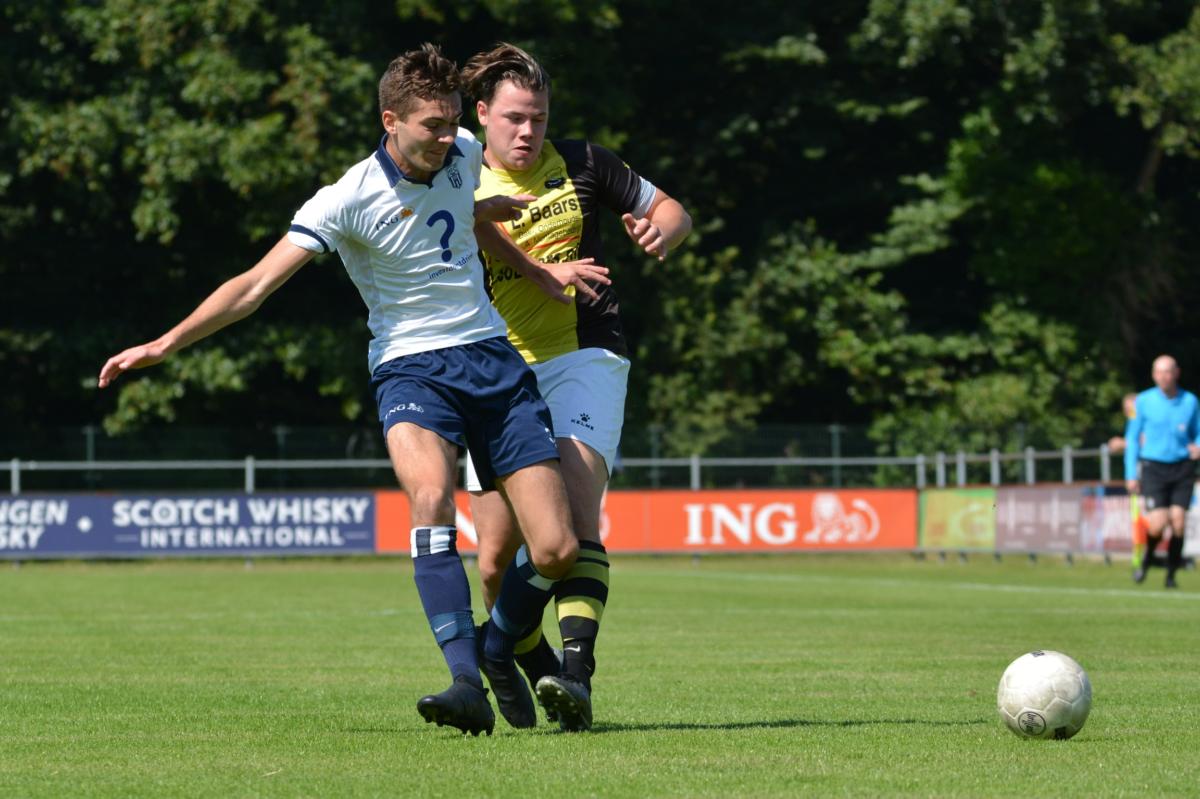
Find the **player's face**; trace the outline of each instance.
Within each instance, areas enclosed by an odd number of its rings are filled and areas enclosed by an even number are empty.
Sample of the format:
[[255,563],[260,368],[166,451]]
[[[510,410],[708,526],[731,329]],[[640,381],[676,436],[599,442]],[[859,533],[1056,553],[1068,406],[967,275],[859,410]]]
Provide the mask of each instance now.
[[486,130],[486,157],[490,166],[520,172],[530,168],[540,158],[548,122],[549,100],[548,91],[535,92],[518,86],[510,81],[505,81],[497,87],[490,104],[479,102],[476,109],[481,124]]
[[428,99],[417,100],[415,105],[403,119],[391,111],[383,111],[383,124],[388,136],[388,146],[389,152],[408,176],[420,180],[426,180],[434,172],[442,167],[449,149],[456,138],[462,111],[461,98],[456,93]]

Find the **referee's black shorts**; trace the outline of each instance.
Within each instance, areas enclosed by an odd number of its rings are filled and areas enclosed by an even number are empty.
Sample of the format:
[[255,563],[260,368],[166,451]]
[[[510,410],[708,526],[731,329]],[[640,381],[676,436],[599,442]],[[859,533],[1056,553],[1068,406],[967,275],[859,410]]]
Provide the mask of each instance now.
[[1139,461],[1139,479],[1145,510],[1165,509],[1171,506],[1177,506],[1186,509],[1191,505],[1196,473],[1196,461],[1186,459],[1172,463],[1168,463],[1146,460]]

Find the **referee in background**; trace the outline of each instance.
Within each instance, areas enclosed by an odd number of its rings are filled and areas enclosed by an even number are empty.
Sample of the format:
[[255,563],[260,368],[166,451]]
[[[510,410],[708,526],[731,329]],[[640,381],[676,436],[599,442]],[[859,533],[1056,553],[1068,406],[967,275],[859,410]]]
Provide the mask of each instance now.
[[1173,356],[1163,355],[1154,360],[1151,376],[1156,386],[1136,395],[1136,414],[1128,421],[1125,434],[1125,474],[1130,495],[1141,495],[1146,516],[1147,536],[1146,556],[1132,575],[1136,583],[1144,581],[1155,551],[1168,525],[1171,531],[1168,549],[1166,588],[1176,588],[1175,574],[1181,564],[1186,526],[1186,511],[1192,499],[1196,471],[1196,460],[1200,458],[1200,406],[1195,395],[1178,387],[1179,368]]

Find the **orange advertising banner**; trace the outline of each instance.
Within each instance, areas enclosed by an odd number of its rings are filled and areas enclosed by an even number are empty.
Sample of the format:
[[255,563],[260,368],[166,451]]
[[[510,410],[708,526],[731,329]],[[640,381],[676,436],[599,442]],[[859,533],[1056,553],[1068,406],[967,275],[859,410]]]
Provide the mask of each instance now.
[[[606,495],[600,529],[606,546],[612,552],[737,552],[906,549],[917,547],[917,494],[916,490],[847,489],[835,490],[646,491],[612,491]],[[407,501],[400,491],[376,492],[377,548],[379,552],[408,552],[410,524]],[[474,551],[476,535],[466,492],[458,492],[456,496],[459,551]]]

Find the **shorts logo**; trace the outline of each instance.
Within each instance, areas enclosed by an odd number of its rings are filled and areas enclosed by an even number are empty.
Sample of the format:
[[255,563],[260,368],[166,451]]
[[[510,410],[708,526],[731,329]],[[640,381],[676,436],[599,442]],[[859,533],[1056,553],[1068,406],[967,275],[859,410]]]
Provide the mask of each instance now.
[[591,425],[590,422],[591,418],[589,414],[585,413],[580,413],[578,417],[571,420],[571,423],[581,426],[593,431],[595,430],[595,426]]
[[411,403],[401,403],[389,409],[384,416],[385,420],[394,414],[409,411],[407,412],[424,413],[423,407],[419,404],[409,402]]
[[452,165],[447,168],[447,176],[452,186],[457,189],[462,187],[463,183],[461,174],[455,165]]

